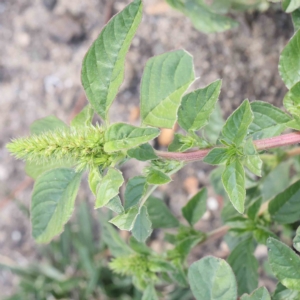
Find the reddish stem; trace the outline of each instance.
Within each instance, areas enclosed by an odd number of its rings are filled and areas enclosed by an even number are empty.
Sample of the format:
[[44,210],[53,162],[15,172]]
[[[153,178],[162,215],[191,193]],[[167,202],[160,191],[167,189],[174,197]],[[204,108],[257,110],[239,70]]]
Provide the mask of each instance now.
[[[295,133],[290,133],[270,138],[263,139],[254,141],[255,147],[256,145],[257,150],[265,150],[285,146],[296,144],[300,143],[300,133],[294,132]],[[183,153],[175,152],[170,152],[156,151],[156,154],[160,157],[166,159],[170,159],[188,162],[193,161],[201,160],[214,148],[206,149],[188,152]]]

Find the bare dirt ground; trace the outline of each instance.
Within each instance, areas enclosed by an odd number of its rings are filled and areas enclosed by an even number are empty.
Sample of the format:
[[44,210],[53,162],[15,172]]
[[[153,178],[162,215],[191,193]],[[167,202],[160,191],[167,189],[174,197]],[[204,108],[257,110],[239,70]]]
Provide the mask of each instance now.
[[[31,237],[29,221],[20,210],[20,204],[29,207],[32,183],[26,176],[23,162],[17,161],[8,154],[5,145],[11,138],[28,135],[30,125],[34,120],[53,114],[67,122],[77,109],[86,103],[80,81],[81,62],[89,46],[99,33],[109,15],[122,9],[129,1],[91,0],[0,0],[0,245],[1,259],[10,259],[19,264],[23,264],[35,258],[36,246]],[[219,78],[223,78],[223,86],[220,98],[223,111],[226,116],[246,98],[253,100],[263,100],[281,106],[283,97],[286,91],[278,73],[277,66],[280,52],[293,33],[290,17],[280,11],[270,9],[267,13],[240,14],[236,17],[240,23],[239,28],[225,33],[207,35],[197,32],[192,26],[189,20],[179,13],[171,9],[161,0],[146,0],[144,17],[127,57],[125,81],[111,111],[111,119],[138,124],[139,85],[145,63],[151,56],[175,49],[184,48],[194,56],[195,72],[200,78],[193,87],[201,87]],[[180,209],[197,188],[208,185],[208,168],[201,163],[195,163],[174,177],[174,182],[158,191],[167,198],[173,212],[180,218]],[[6,271],[0,271],[0,298],[9,295],[17,287],[17,279]],[[219,208],[213,204],[204,221],[200,225],[206,230],[219,224]],[[217,255],[226,255],[226,245],[207,246],[202,250]],[[127,178],[138,173],[140,169],[139,165],[130,164],[125,167],[124,171]],[[91,196],[85,196],[92,201]],[[179,182],[185,183],[180,187]],[[85,195],[83,189],[81,196]]]

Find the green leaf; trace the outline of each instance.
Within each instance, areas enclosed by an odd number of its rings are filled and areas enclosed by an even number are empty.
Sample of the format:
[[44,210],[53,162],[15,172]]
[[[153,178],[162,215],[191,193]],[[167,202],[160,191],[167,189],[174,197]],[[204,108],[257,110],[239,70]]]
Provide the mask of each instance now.
[[190,136],[185,136],[181,134],[177,133],[175,133],[174,138],[172,142],[168,147],[168,151],[173,152],[184,152],[187,150],[196,146],[196,142],[194,138]]
[[105,133],[105,139],[104,150],[107,152],[112,152],[134,148],[153,139],[159,135],[160,131],[156,128],[149,128],[151,127],[146,128],[136,127],[132,125],[123,123],[115,123],[108,128]]
[[171,181],[171,179],[169,176],[162,172],[154,168],[151,168],[148,173],[147,176],[147,182],[148,184],[157,185],[162,185],[167,183]]
[[237,211],[242,214],[244,211],[244,205],[246,193],[245,188],[245,173],[242,165],[239,160],[236,159],[228,165],[226,165],[225,169],[222,175],[222,182],[225,189],[231,202]]
[[97,113],[105,120],[107,120],[108,111],[114,99],[123,80],[124,74],[124,67],[125,57],[142,17],[142,2],[139,0],[135,0],[126,7],[118,14],[113,17],[103,29],[98,37],[88,51],[83,61],[81,76],[82,83],[89,101]]
[[195,78],[193,66],[193,60],[190,54],[183,50],[172,51],[149,59],[145,67],[141,85],[141,113],[142,123],[145,124],[157,127],[172,128],[177,118],[177,111],[180,104],[183,93],[186,91]]
[[30,133],[32,134],[39,135],[45,132],[60,129],[66,129],[68,126],[62,121],[56,117],[51,115],[50,116],[34,121],[30,126]]
[[199,221],[206,211],[207,190],[206,188],[201,189],[196,195],[192,197],[186,205],[182,208],[182,212],[184,217],[189,223],[192,227],[193,226]]
[[120,214],[109,221],[111,223],[118,227],[119,229],[124,230],[130,231],[133,227],[135,219],[138,213],[138,207],[136,206],[129,209],[129,210],[121,214]]
[[245,157],[244,160],[244,164],[250,171],[256,175],[261,177],[262,164],[262,160],[261,160],[253,143],[252,139],[248,139],[245,144],[244,149],[244,153]]
[[293,291],[288,289],[280,283],[278,283],[275,291],[273,295],[272,296],[272,300],[291,300],[300,299],[300,292],[296,291]]
[[97,187],[97,193],[96,198],[95,209],[105,206],[111,199],[118,195],[119,191],[119,187],[120,188],[124,181],[122,174],[120,171],[113,168],[109,168],[106,175],[103,177],[101,181]]
[[299,252],[300,252],[300,226],[297,228],[296,235],[293,240],[293,245],[295,249]]
[[125,202],[124,204],[125,210],[129,209],[129,208],[138,204],[144,193],[146,188],[146,178],[142,176],[137,176],[130,179],[129,180],[126,186],[125,195]]
[[222,80],[218,80],[205,87],[206,88],[196,90],[184,96],[182,100],[181,105],[178,111],[178,122],[181,128],[185,129],[187,131],[196,131],[200,129],[207,124],[210,116],[213,111],[219,96],[222,83]]
[[157,157],[154,150],[151,145],[150,145],[147,143],[141,145],[136,148],[131,149],[127,151],[128,156],[132,158],[134,158],[141,161],[146,161],[156,159]]
[[69,219],[74,208],[74,203],[79,187],[82,173],[76,173],[73,169],[61,168],[48,171],[40,176],[35,183],[32,196],[31,211],[32,234],[37,243],[47,243],[55,236],[61,233],[65,224]]
[[294,30],[295,32],[299,30],[300,28],[300,9],[295,10],[292,14],[292,18],[294,27]]
[[151,250],[145,243],[141,243],[136,240],[132,235],[129,240],[129,244],[132,249],[136,252],[145,255],[151,255],[152,251]]
[[80,112],[75,116],[71,122],[71,127],[76,127],[81,128],[81,127],[90,125],[92,121],[94,115],[94,111],[92,107],[88,104],[83,108],[81,112]]
[[152,232],[151,221],[150,221],[146,206],[142,206],[139,211],[134,222],[134,224],[132,230],[132,235],[140,242],[145,242]]
[[286,128],[285,124],[291,120],[291,119],[288,115],[278,108],[266,102],[260,101],[255,101],[250,104],[254,117],[253,121],[249,127],[249,134],[252,135],[253,139],[261,139],[275,136],[281,134]]
[[250,104],[248,100],[245,100],[229,117],[226,122],[222,130],[222,133],[225,138],[231,143],[233,143],[237,145],[240,145],[243,141],[247,134],[249,125],[250,125],[253,119],[253,115],[251,109]]
[[211,150],[203,160],[206,163],[213,165],[217,165],[225,163],[230,157],[231,155],[228,148],[220,148],[216,147]]
[[262,202],[262,197],[260,197],[252,201],[247,210],[247,214],[250,219],[252,220],[256,220],[257,216],[261,206]]
[[290,289],[300,291],[300,257],[291,249],[287,246],[281,242],[273,238],[268,238],[267,245],[269,249],[268,255],[271,268],[273,273],[280,282],[285,286]]
[[170,0],[166,1],[174,8],[180,11],[186,15],[191,21],[196,29],[202,32],[207,33],[220,32],[228,30],[234,28],[238,26],[237,22],[225,16],[217,14],[212,11],[209,6],[207,6],[203,0],[186,0],[182,1]]
[[291,224],[299,220],[300,220],[300,204],[299,200],[300,194],[300,179],[292,185],[287,188],[287,189],[276,196],[269,204],[268,209],[271,216],[273,220],[278,222],[281,224]]
[[241,300],[271,300],[271,299],[270,295],[268,291],[265,287],[261,287],[257,289],[250,295],[243,295],[241,298]]
[[177,227],[179,226],[179,222],[177,218],[171,213],[169,209],[163,201],[159,199],[152,196],[150,196],[146,202],[145,205],[146,205],[150,220],[152,224],[152,229],[159,228],[172,228]]
[[[299,127],[300,125],[299,117],[300,119],[300,82],[299,82],[295,84],[285,96],[283,102],[286,109],[289,112],[295,117]],[[287,125],[287,126],[290,125],[291,122],[290,121]]]
[[292,88],[296,83],[300,81],[300,55],[299,46],[298,48],[300,41],[300,31],[297,31],[287,45],[283,50],[280,56],[279,65],[279,72],[281,76],[281,77],[288,89]]
[[191,289],[194,295],[197,300],[222,300],[237,299],[237,287],[235,278],[234,274],[232,270],[225,260],[216,257],[208,256],[198,261],[194,262],[190,267],[188,272],[188,276]]
[[237,245],[228,257],[227,261],[232,268],[232,269],[235,274],[237,281],[238,290],[238,294],[241,295],[244,293],[249,293],[256,289],[258,285],[258,262],[253,254],[254,250],[254,246],[252,238],[248,238]]
[[95,196],[97,193],[97,187],[101,181],[102,179],[102,177],[100,173],[98,168],[92,168],[94,169],[90,170],[88,178],[88,181],[90,189]]
[[153,285],[152,284],[148,284],[148,285],[143,294],[143,296],[141,300],[159,300],[157,294]]
[[113,211],[118,214],[122,213],[124,212],[124,208],[123,207],[119,196],[116,196],[110,200],[109,201],[105,206]]
[[278,237],[268,228],[264,226],[260,225],[256,225],[256,229],[253,232],[253,236],[259,244],[266,245],[268,238],[272,237],[273,238],[278,239]]
[[283,9],[286,13],[290,13],[294,11],[295,10],[300,7],[300,0],[283,0],[282,5]]

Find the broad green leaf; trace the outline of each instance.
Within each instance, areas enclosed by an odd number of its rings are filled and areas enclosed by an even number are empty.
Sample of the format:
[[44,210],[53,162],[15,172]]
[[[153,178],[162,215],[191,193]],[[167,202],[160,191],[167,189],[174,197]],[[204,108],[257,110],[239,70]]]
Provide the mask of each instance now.
[[210,116],[208,124],[203,128],[203,134],[207,140],[213,144],[215,144],[217,140],[218,139],[223,126],[224,126],[224,120],[222,116],[222,112],[219,104],[217,103],[216,102],[215,108],[211,115]]
[[221,148],[215,147],[217,148],[213,148],[203,160],[206,163],[213,165],[217,165],[225,163],[230,157],[231,155],[228,148]]
[[299,252],[300,252],[300,225],[297,229],[296,234],[293,240],[293,245],[295,249]]
[[247,134],[249,125],[250,125],[253,119],[253,115],[251,109],[250,104],[248,100],[245,100],[229,117],[226,122],[222,130],[222,133],[225,138],[231,143],[233,143],[237,145],[240,145],[243,141]]
[[257,289],[250,295],[243,295],[241,298],[241,300],[271,300],[271,299],[270,295],[268,291],[265,287],[261,287]]
[[111,223],[118,227],[119,229],[124,230],[130,231],[133,227],[135,219],[138,213],[138,207],[136,206],[129,209],[129,210],[121,214],[120,214],[109,221]]
[[294,11],[295,10],[300,7],[300,0],[283,0],[282,5],[283,9],[286,13],[290,13]]
[[130,149],[127,152],[128,156],[132,158],[134,158],[141,161],[146,161],[156,159],[157,157],[154,150],[151,145],[150,145],[147,143],[141,145],[136,148]]
[[136,127],[132,125],[123,123],[115,123],[108,128],[105,132],[105,139],[104,150],[107,152],[112,152],[134,148],[153,139],[158,136],[160,132],[159,129],[147,127],[147,128]]
[[250,104],[254,117],[252,123],[250,124],[248,132],[252,136],[254,140],[257,139],[261,139],[275,136],[281,134],[286,128],[285,124],[291,120],[291,119],[288,115],[278,108],[266,102],[260,101],[255,101]]
[[185,129],[187,131],[196,131],[200,129],[207,124],[210,116],[213,111],[219,96],[222,82],[221,80],[217,80],[206,87],[205,88],[196,90],[184,96],[178,111],[178,122],[181,128]]
[[142,176],[137,176],[130,179],[129,180],[126,186],[125,195],[125,200],[124,204],[125,210],[129,209],[129,208],[138,204],[144,193],[146,188],[146,178]]
[[193,147],[196,146],[196,142],[194,138],[190,136],[185,136],[181,134],[177,133],[176,133],[172,142],[168,147],[168,151],[173,152],[184,152]]
[[147,182],[148,184],[157,185],[162,185],[167,183],[171,181],[171,178],[167,175],[159,170],[155,169],[156,168],[151,168],[148,173],[147,176]]
[[193,66],[193,60],[190,54],[183,50],[178,50],[154,57],[148,60],[144,70],[141,86],[141,113],[142,123],[145,124],[157,127],[172,128],[177,118],[177,113],[181,100],[183,94],[188,88],[195,78]]
[[142,206],[139,211],[134,222],[134,224],[132,230],[132,235],[140,242],[145,242],[146,240],[150,235],[152,231],[151,222],[148,215],[147,208],[146,206]]
[[193,226],[199,221],[206,211],[207,190],[206,188],[201,189],[196,195],[192,197],[186,205],[182,208],[182,212],[184,217],[189,223],[192,227]]
[[298,30],[283,50],[280,56],[279,66],[279,70],[281,77],[288,89],[292,88],[296,83],[300,81],[300,53],[299,49],[300,37],[300,31]]
[[124,208],[123,207],[119,196],[116,196],[110,200],[109,201],[105,206],[113,211],[118,214],[122,213],[124,212]]
[[80,112],[75,116],[71,122],[71,127],[76,127],[80,128],[84,126],[90,125],[92,121],[94,115],[94,111],[90,104],[88,104],[83,108],[81,112]]
[[239,160],[236,159],[228,165],[226,165],[225,169],[222,175],[222,182],[225,189],[231,202],[237,211],[242,214],[244,211],[244,205],[246,193],[245,188],[245,174],[243,166]]
[[143,296],[141,300],[159,300],[157,294],[153,285],[152,284],[148,284],[148,285],[143,294]]
[[239,243],[234,249],[229,256],[227,260],[232,269],[235,274],[237,281],[238,290],[238,294],[241,295],[245,293],[250,293],[257,288],[258,284],[258,262],[253,254],[254,250],[254,245],[251,237]]
[[172,228],[177,227],[179,226],[179,222],[177,218],[171,213],[169,209],[163,201],[157,198],[150,196],[146,202],[145,205],[146,205],[150,220],[152,224],[152,229],[159,228]]
[[45,132],[60,129],[66,129],[68,126],[62,121],[56,117],[51,115],[50,116],[34,121],[30,126],[30,133],[32,134],[39,135]]
[[267,245],[269,249],[268,255],[271,268],[273,273],[280,282],[285,286],[290,289],[300,291],[300,257],[290,248],[286,245],[279,241],[273,238],[268,238]]
[[90,170],[88,178],[88,181],[90,189],[95,196],[97,193],[97,188],[100,183],[102,179],[102,177],[100,173],[98,168],[92,168],[94,169]]
[[300,195],[300,179],[298,181],[291,185],[287,189],[276,196],[269,204],[268,209],[271,216],[273,220],[278,222],[282,224],[291,224],[295,222],[300,220],[300,203],[299,199]]
[[300,82],[299,82],[295,84],[285,96],[283,102],[286,109],[288,111],[295,117],[295,120],[291,120],[293,121],[287,123],[287,126],[290,127],[295,128],[295,126],[296,126],[300,127]]
[[300,299],[300,292],[294,290],[290,290],[288,289],[279,282],[277,285],[276,289],[273,295],[272,296],[272,300],[291,300]]
[[105,120],[107,120],[108,111],[114,99],[123,80],[124,74],[124,67],[125,57],[142,17],[142,2],[139,0],[135,0],[126,7],[118,14],[113,17],[103,29],[98,37],[88,51],[83,61],[81,76],[82,83],[89,101],[97,113]]
[[74,208],[74,204],[80,183],[82,173],[76,173],[74,170],[65,168],[51,170],[41,175],[35,183],[32,196],[31,211],[32,234],[37,243],[47,243],[55,236],[61,233],[65,224],[69,219]]
[[253,173],[258,176],[261,176],[262,165],[262,161],[260,158],[254,145],[252,139],[248,139],[245,144],[244,149],[244,154],[245,156],[244,161],[244,165]]
[[229,265],[225,260],[218,258],[208,256],[193,263],[190,267],[188,272],[188,276],[191,289],[194,295],[197,300],[222,300],[237,299],[237,287],[235,277],[233,272]]
[[104,206],[113,198],[119,194],[119,189],[123,183],[124,181],[122,174],[120,171],[113,168],[109,168],[106,175],[103,177],[101,181],[97,187],[97,191],[96,198],[95,208],[99,208]]
[[292,17],[294,28],[294,30],[295,32],[299,30],[300,28],[300,8],[299,8],[292,13]]
[[111,253],[114,257],[126,256],[132,254],[132,251],[125,242],[120,236],[116,229],[110,224],[105,221],[102,220],[101,216],[100,214],[101,230],[101,237],[104,241],[104,242],[108,247]]
[[238,26],[237,22],[225,16],[214,13],[205,3],[203,0],[185,0],[181,1],[171,0],[166,1],[174,8],[180,11],[186,15],[192,22],[195,28],[200,31],[206,33],[220,32],[228,30],[234,28]]

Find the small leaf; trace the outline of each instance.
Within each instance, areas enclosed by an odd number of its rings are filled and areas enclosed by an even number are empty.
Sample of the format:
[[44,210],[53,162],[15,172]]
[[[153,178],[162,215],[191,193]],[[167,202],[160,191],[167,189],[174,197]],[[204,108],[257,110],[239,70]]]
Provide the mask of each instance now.
[[293,240],[293,245],[295,249],[299,252],[300,252],[300,226],[299,226],[296,232],[296,235]]
[[81,76],[82,83],[88,99],[97,113],[106,121],[108,111],[114,99],[123,80],[124,74],[124,67],[125,57],[142,17],[142,2],[139,0],[135,0],[126,7],[118,14],[113,17],[103,29],[98,37],[88,51],[83,61]]
[[128,156],[132,158],[134,158],[141,161],[146,161],[150,160],[157,159],[157,155],[156,155],[154,150],[151,145],[150,145],[147,143],[141,145],[136,148],[131,149],[127,151]]
[[237,287],[235,277],[233,272],[228,264],[223,259],[217,258],[210,256],[208,256],[198,261],[194,262],[190,267],[188,272],[188,276],[191,289],[194,295],[197,300],[222,300],[237,299]]
[[148,285],[143,294],[143,296],[141,300],[159,300],[157,294],[153,285],[152,284],[148,284]]
[[145,255],[151,255],[152,251],[151,250],[145,243],[141,243],[136,240],[132,235],[129,240],[129,244],[132,249],[136,252]]
[[239,160],[235,159],[235,160],[225,167],[225,169],[222,175],[222,182],[225,189],[231,202],[237,211],[242,214],[244,211],[244,205],[246,193],[245,188],[245,173],[242,165]]
[[253,291],[258,285],[258,262],[253,254],[254,250],[254,246],[252,238],[248,238],[237,245],[228,257],[227,261],[232,268],[232,269],[235,274],[237,281],[238,290],[238,294],[241,295],[244,293],[249,293]]
[[94,169],[90,170],[88,178],[88,181],[90,189],[95,196],[97,193],[97,187],[101,181],[102,179],[102,177],[100,173],[98,168],[92,168]]
[[[295,84],[285,96],[283,102],[286,109],[289,112],[295,117],[297,117],[297,123],[300,123],[300,121],[298,120],[300,117],[300,82],[299,82]],[[289,124],[288,122],[287,126]]]
[[204,188],[203,189],[190,199],[188,203],[182,208],[182,211],[183,215],[192,227],[193,226],[199,221],[206,211],[207,190],[208,189]]
[[291,224],[299,220],[300,220],[300,204],[299,200],[300,194],[300,179],[292,185],[287,188],[287,189],[276,196],[269,204],[268,209],[271,216],[273,220],[278,222],[281,224]]
[[109,201],[105,206],[113,211],[118,214],[122,213],[124,212],[124,208],[123,207],[119,196],[117,196],[115,197],[110,200]]
[[292,13],[292,17],[294,28],[294,30],[295,32],[299,30],[300,28],[300,8],[299,8]]
[[184,152],[193,147],[196,146],[196,142],[194,138],[189,136],[185,136],[181,134],[177,133],[176,133],[172,142],[168,147],[168,151],[173,152]]
[[283,0],[282,5],[283,9],[286,13],[290,13],[294,11],[295,10],[300,7],[300,0]]
[[211,150],[203,160],[206,163],[213,165],[217,165],[225,163],[230,157],[231,155],[228,148],[220,148],[216,147]]
[[56,117],[51,115],[50,116],[34,121],[30,126],[30,133],[33,134],[38,135],[43,133],[47,131],[51,131],[59,129],[66,129],[68,126],[62,121]]
[[300,41],[300,31],[297,31],[287,45],[283,50],[280,57],[279,66],[279,72],[281,76],[281,77],[288,89],[292,88],[296,83],[300,81],[300,53],[298,45],[299,45]]
[[83,108],[81,112],[80,112],[75,116],[71,122],[71,127],[76,127],[81,128],[79,127],[90,125],[92,121],[94,115],[94,111],[92,107],[88,104]]
[[253,232],[253,236],[259,244],[266,245],[268,238],[272,237],[273,238],[278,239],[278,237],[268,228],[264,226],[258,225],[256,225],[256,229]]
[[262,160],[261,160],[253,143],[252,139],[248,139],[245,144],[244,149],[244,153],[245,157],[244,160],[244,164],[250,171],[256,175],[261,177],[262,164]]
[[243,295],[241,298],[241,300],[271,300],[271,299],[270,295],[268,291],[265,287],[261,287],[257,289],[250,295]]
[[250,104],[248,100],[245,100],[229,117],[226,122],[222,130],[222,132],[223,136],[231,143],[235,143],[233,144],[240,145],[243,141],[244,139],[247,134],[248,128],[251,123],[253,119],[253,115],[251,109]]
[[185,129],[187,131],[196,131],[200,129],[207,124],[210,116],[213,111],[219,96],[222,82],[218,80],[205,87],[206,88],[196,90],[184,96],[182,100],[181,105],[178,111],[178,122],[181,128]]
[[130,149],[130,148],[134,148],[153,139],[158,136],[160,132],[159,129],[147,127],[148,128],[135,127],[135,126],[123,123],[115,123],[108,128],[105,133],[105,139],[104,150],[107,152],[111,152]]
[[177,218],[171,213],[169,209],[163,201],[157,198],[150,196],[146,202],[145,205],[146,205],[150,220],[152,224],[152,229],[159,228],[172,228],[177,227],[179,226],[179,222]]
[[172,128],[177,118],[177,111],[183,94],[188,88],[195,78],[193,66],[193,60],[190,54],[183,50],[178,50],[154,57],[148,60],[144,70],[141,86],[141,113],[142,123],[148,125],[157,127]]
[[120,214],[109,221],[111,223],[118,227],[119,229],[124,230],[130,231],[133,227],[135,219],[138,213],[138,207],[132,207],[127,211],[121,214]]
[[156,169],[152,168],[149,171],[148,175],[147,173],[147,183],[149,184],[158,185],[162,185],[167,183],[171,181],[171,179],[169,176],[162,172]]
[[262,203],[262,197],[260,197],[256,199],[252,202],[251,203],[249,207],[248,206],[247,214],[250,219],[255,220],[256,220],[256,218]]
[[132,235],[140,242],[145,242],[152,232],[151,221],[150,221],[146,206],[142,206],[140,209],[140,210],[136,217],[132,230]]
[[55,236],[61,233],[65,224],[69,219],[74,208],[74,203],[79,187],[82,173],[76,173],[74,170],[65,168],[51,170],[41,175],[35,183],[32,196],[31,211],[32,234],[37,243],[47,243]]
[[281,242],[273,238],[268,238],[267,245],[269,249],[268,255],[271,268],[273,273],[280,282],[285,286],[290,289],[300,291],[300,257],[291,249],[287,246]]
[[146,188],[146,178],[142,176],[137,176],[130,179],[129,180],[126,186],[125,195],[125,202],[124,204],[125,210],[129,209],[129,208],[138,204],[144,193]]
[[119,189],[123,183],[124,181],[122,174],[120,171],[113,168],[109,168],[106,175],[103,177],[100,183],[97,187],[97,196],[95,206],[96,209],[104,206],[113,198],[118,195],[119,191]]

